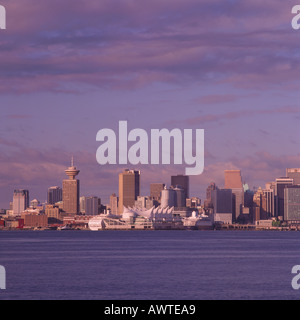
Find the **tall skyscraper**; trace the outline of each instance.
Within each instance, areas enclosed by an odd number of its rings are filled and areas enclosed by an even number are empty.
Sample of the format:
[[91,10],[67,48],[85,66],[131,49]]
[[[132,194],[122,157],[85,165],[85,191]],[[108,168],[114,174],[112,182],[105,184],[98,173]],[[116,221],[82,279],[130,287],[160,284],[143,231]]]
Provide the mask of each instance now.
[[285,221],[299,223],[300,219],[300,186],[287,186],[284,190],[285,195],[284,200],[285,207],[284,212],[284,219]]
[[291,179],[293,179],[293,184],[296,185],[300,185],[300,168],[296,168],[292,169],[287,169],[287,173],[286,176]]
[[48,204],[52,204],[53,205],[58,202],[62,201],[62,189],[59,187],[55,186],[48,189],[48,195],[47,200]]
[[207,214],[211,214],[213,209],[213,205],[212,196],[213,191],[216,190],[217,187],[215,183],[213,181],[208,187],[206,191],[206,199],[204,203],[204,207],[205,211]]
[[222,189],[216,188],[216,189],[212,191],[213,213],[215,223],[216,222],[222,223],[225,224],[231,224],[233,219],[233,208],[232,203],[233,205],[232,196],[232,190],[230,189]]
[[178,208],[185,208],[186,206],[186,202],[187,198],[186,197],[186,191],[184,189],[180,187],[176,187],[175,189],[174,187],[175,195],[175,207]]
[[268,219],[274,217],[275,217],[275,194],[273,189],[265,189],[263,190],[262,203],[262,219]]
[[15,216],[19,215],[26,210],[29,206],[29,191],[27,190],[15,190],[13,196],[13,213]]
[[237,220],[242,212],[242,210],[244,203],[244,189],[242,180],[241,171],[239,170],[226,170],[225,173],[225,189],[230,189],[232,190],[233,198],[233,211],[234,219]]
[[239,170],[226,170],[225,173],[225,189],[243,189],[243,184],[242,180],[241,171]]
[[135,202],[140,194],[140,175],[141,175],[140,171],[128,170],[128,169],[124,171],[125,172],[119,174],[119,214],[122,214],[124,210],[124,207],[134,207],[135,203]]
[[70,166],[67,170],[65,170],[66,175],[70,178],[67,180],[63,180],[63,209],[67,214],[76,215],[79,213],[80,209],[79,205],[80,189],[80,181],[76,179],[76,176],[81,172],[74,166],[74,162],[72,158],[71,168]]
[[171,179],[171,184],[174,188],[176,187],[180,187],[184,190],[186,199],[190,197],[189,192],[190,188],[189,187],[190,180],[189,182],[189,176],[179,175],[175,176],[172,176]]
[[85,215],[92,216],[98,215],[99,214],[99,210],[101,205],[101,199],[100,199],[97,197],[85,197]]
[[279,217],[284,217],[284,189],[288,187],[288,186],[292,186],[294,184],[294,180],[289,178],[283,177],[284,178],[280,178],[276,179],[275,186],[276,206],[276,216]]

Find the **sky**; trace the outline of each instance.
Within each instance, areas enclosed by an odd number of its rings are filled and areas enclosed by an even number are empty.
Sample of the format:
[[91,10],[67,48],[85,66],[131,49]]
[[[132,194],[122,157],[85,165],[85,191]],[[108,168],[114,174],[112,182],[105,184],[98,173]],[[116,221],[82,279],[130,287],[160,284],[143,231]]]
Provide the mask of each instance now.
[[291,26],[293,1],[266,0],[262,2],[257,0],[88,0],[1,0],[0,4],[7,8],[7,30],[0,30],[0,207],[8,208],[14,189],[22,188],[30,190],[30,198],[46,201],[48,187],[61,185],[73,154],[76,166],[80,169],[81,195],[99,196],[106,204],[111,193],[118,193],[118,174],[126,168],[141,170],[142,195],[149,195],[149,184],[160,182],[170,185],[172,175],[183,174],[185,166],[100,166],[95,159],[98,143],[95,136],[99,130],[105,128],[117,129],[119,121],[127,120],[130,129],[142,128],[148,131],[152,129],[205,129],[205,172],[201,175],[191,177],[191,195],[203,198],[209,182],[215,182],[220,187],[224,187],[224,169],[240,169],[244,180],[251,188],[262,186],[278,177],[284,176],[287,167],[300,167],[299,137],[300,65],[300,31],[293,30]]

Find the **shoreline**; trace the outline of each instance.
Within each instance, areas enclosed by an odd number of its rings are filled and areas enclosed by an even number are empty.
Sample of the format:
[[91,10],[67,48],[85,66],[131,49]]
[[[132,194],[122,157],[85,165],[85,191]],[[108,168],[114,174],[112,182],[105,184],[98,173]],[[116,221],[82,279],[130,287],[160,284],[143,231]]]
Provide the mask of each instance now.
[[209,232],[229,231],[252,232],[268,231],[275,232],[299,232],[300,228],[282,227],[268,227],[244,226],[240,225],[235,227],[229,226],[224,226],[216,228],[210,228],[188,229],[146,229],[148,230],[140,229],[114,229],[93,231],[87,228],[77,228],[65,230],[46,228],[22,228],[24,229],[16,228],[1,228],[0,233],[3,232],[19,231],[20,232],[36,231],[51,232],[72,232],[79,231],[98,232],[119,231],[130,232],[141,231],[145,232],[146,231],[150,232],[159,231],[170,231],[168,232],[176,231],[180,231],[185,232],[189,231],[200,232],[205,232],[211,231]]

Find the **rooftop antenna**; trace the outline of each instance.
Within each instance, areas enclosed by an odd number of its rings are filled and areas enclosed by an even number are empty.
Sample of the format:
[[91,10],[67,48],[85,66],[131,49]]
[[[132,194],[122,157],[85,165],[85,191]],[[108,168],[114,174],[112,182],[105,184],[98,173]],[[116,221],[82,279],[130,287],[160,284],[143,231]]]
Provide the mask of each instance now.
[[72,156],[71,161],[71,167],[74,167],[74,156]]

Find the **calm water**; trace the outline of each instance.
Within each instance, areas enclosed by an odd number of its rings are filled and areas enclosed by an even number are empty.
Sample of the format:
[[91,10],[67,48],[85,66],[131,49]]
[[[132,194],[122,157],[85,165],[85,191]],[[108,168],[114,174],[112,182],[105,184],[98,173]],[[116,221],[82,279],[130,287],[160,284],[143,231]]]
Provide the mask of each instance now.
[[177,231],[137,232],[61,232],[47,231],[45,232],[0,232],[0,265],[6,266],[7,278],[7,291],[0,290],[0,299],[65,299],[134,300],[138,299],[155,300],[249,299],[300,299],[300,291],[294,291],[291,287],[292,274],[291,270],[294,265],[300,265],[300,232],[193,232]]

